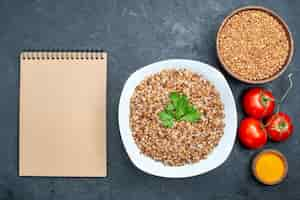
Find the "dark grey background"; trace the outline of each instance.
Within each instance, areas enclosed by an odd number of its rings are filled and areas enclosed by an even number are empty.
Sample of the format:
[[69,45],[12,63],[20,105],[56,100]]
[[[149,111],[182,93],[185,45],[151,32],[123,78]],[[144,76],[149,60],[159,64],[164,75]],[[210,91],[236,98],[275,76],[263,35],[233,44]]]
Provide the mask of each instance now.
[[[0,0],[0,187],[0,200],[13,199],[44,200],[57,199],[84,199],[88,200],[99,199],[144,199],[155,200],[162,199],[179,200],[183,199],[224,200],[288,199],[295,200],[300,199],[300,154],[299,135],[300,99],[299,76],[300,64],[297,51],[300,44],[299,38],[300,24],[300,0],[283,0],[249,1],[231,0],[227,1],[213,0],[179,0],[175,1],[145,0],[108,0],[104,1],[96,0]],[[123,148],[119,134],[117,117],[118,101],[123,84],[130,74],[140,67],[162,59],[175,58],[183,58],[199,60],[212,65],[220,70],[220,65],[216,57],[215,42],[216,31],[222,20],[228,13],[239,6],[248,5],[260,5],[273,9],[286,20],[294,36],[296,50],[293,60],[285,74],[270,84],[265,85],[279,97],[288,85],[287,74],[293,71],[295,87],[282,109],[294,118],[295,126],[295,133],[288,141],[278,144],[270,143],[266,146],[278,149],[286,155],[289,163],[289,172],[288,177],[282,184],[272,187],[266,187],[256,182],[251,176],[249,168],[251,159],[257,151],[246,150],[237,142],[228,160],[220,167],[204,175],[185,179],[168,179],[151,176],[144,173],[135,168],[128,158]],[[58,49],[96,49],[103,48],[109,52],[108,97],[108,177],[91,179],[66,178],[18,177],[17,173],[18,163],[18,64],[18,55],[24,49]],[[250,86],[237,81],[225,74],[231,86],[236,99],[240,118],[243,117],[239,103],[242,92]]]

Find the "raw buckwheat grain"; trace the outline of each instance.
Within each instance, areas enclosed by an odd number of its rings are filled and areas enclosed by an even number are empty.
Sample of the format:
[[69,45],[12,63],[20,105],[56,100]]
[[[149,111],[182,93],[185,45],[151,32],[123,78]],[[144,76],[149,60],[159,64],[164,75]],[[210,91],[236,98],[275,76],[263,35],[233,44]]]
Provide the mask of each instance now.
[[287,32],[282,24],[277,19],[266,12],[259,10],[245,10],[233,15],[226,23],[220,31],[218,39],[219,41],[219,52],[226,66],[232,70],[232,72],[247,80],[262,80],[271,77],[279,71],[280,71],[288,59],[290,48],[289,40]]

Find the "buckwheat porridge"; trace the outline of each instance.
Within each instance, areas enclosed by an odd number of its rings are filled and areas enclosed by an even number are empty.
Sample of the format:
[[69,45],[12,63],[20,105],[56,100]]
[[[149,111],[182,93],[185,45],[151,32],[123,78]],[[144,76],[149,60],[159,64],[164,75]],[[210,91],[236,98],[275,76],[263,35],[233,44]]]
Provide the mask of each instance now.
[[169,166],[180,166],[191,163],[194,163],[206,158],[211,151],[217,146],[224,132],[224,108],[219,93],[213,85],[201,76],[186,69],[182,70],[168,69],[147,77],[136,87],[130,102],[130,124],[135,142],[142,153],[150,157],[155,160],[160,161]]

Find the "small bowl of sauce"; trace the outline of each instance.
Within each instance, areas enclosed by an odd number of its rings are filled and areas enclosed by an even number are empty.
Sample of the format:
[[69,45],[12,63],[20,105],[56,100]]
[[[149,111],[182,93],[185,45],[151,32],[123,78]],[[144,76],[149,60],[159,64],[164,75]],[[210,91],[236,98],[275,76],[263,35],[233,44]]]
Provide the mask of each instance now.
[[254,175],[258,181],[266,185],[273,185],[278,184],[283,181],[287,174],[288,170],[288,164],[286,159],[284,155],[278,151],[276,150],[271,149],[267,149],[262,151],[256,155],[252,163],[252,170]]

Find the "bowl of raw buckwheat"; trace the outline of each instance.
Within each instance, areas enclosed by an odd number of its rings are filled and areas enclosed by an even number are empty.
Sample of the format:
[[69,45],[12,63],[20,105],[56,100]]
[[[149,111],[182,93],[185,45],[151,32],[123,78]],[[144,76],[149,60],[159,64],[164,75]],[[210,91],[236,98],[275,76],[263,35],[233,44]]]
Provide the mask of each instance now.
[[216,44],[218,57],[225,70],[231,75],[241,81],[253,84],[259,84],[269,82],[279,77],[286,69],[292,58],[294,49],[292,35],[287,25],[281,17],[274,12],[264,7],[248,6],[233,11],[230,15],[225,18],[218,31]]

